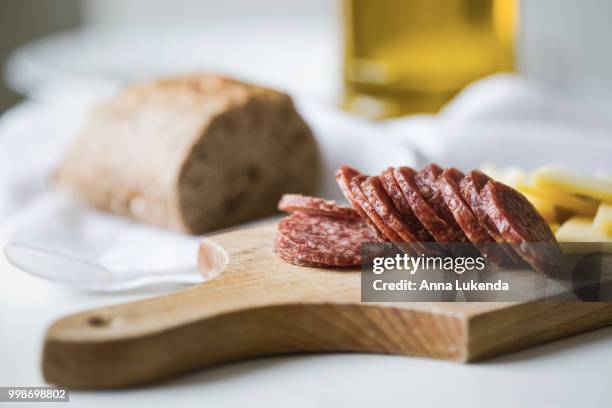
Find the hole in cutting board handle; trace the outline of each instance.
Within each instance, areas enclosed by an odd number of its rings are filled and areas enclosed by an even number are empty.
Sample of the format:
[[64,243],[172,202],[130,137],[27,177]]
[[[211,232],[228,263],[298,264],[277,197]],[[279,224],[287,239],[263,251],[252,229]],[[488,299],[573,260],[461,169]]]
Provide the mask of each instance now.
[[108,326],[111,321],[111,319],[98,315],[92,315],[94,316],[90,316],[87,320],[88,325],[89,325],[96,328]]

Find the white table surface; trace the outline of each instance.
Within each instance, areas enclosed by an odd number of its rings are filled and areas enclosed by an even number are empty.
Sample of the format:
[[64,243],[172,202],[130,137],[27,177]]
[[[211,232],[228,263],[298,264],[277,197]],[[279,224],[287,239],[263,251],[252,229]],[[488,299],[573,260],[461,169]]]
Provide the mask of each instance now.
[[[451,406],[542,407],[609,406],[612,396],[612,327],[609,327],[484,362],[468,365],[419,358],[358,354],[309,355],[268,358],[226,365],[193,373],[168,382],[131,390],[95,392],[71,392],[69,407],[94,407],[121,406],[139,407],[162,406],[215,406],[289,406],[293,407],[338,406]],[[10,266],[2,256],[0,267],[0,386],[39,386],[44,384],[40,368],[41,351],[45,330],[53,320],[80,310],[142,298],[144,294],[98,295],[75,292],[34,278]]]

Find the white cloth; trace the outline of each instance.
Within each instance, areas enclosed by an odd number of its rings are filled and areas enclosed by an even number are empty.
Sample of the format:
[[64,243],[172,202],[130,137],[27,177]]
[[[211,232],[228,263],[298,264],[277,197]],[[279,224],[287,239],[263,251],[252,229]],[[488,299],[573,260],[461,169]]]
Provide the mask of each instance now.
[[531,169],[548,164],[556,164],[573,170],[590,173],[597,171],[612,174],[612,129],[606,125],[609,121],[581,108],[565,95],[517,75],[501,74],[482,79],[469,86],[458,95],[437,115],[423,115],[402,118],[386,122],[386,129],[416,149],[428,160],[437,162],[442,165],[468,169],[490,163],[500,166],[514,166]]

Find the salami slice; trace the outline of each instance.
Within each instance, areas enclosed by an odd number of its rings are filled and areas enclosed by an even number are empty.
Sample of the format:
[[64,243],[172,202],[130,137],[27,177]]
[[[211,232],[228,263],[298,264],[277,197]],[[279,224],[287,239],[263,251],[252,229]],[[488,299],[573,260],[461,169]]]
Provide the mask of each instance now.
[[406,167],[400,167],[393,170],[393,175],[405,198],[410,205],[414,213],[421,223],[429,232],[437,242],[455,242],[456,237],[453,231],[445,221],[439,217],[431,206],[421,193],[415,181],[416,172],[412,168]]
[[424,198],[430,205],[438,217],[446,223],[449,229],[448,234],[452,236],[450,242],[470,242],[465,233],[458,224],[445,202],[441,192],[438,187],[437,180],[444,170],[436,164],[430,164],[414,176],[415,183]]
[[418,237],[405,225],[386,192],[379,178],[375,176],[364,179],[360,186],[362,190],[365,194],[370,204],[382,220],[387,225],[405,242],[416,242]]
[[282,259],[297,266],[318,267],[329,267],[334,265],[329,265],[318,262],[313,262],[303,258],[314,258],[314,257],[310,250],[305,250],[303,245],[293,242],[285,235],[280,232],[276,236],[274,247],[275,253]]
[[364,179],[360,185],[369,202],[385,225],[392,229],[394,233],[400,237],[401,241],[393,241],[403,252],[417,254],[428,253],[430,250],[420,243],[414,231],[403,222],[401,216],[388,196],[379,178],[375,176]]
[[278,228],[278,233],[275,243],[275,251],[282,259],[297,265],[333,266],[340,267],[360,265],[361,260],[361,243],[377,241],[377,237],[371,229],[360,220],[352,221],[324,216],[295,213],[280,221]]
[[511,260],[505,250],[497,246],[491,244],[495,242],[473,212],[461,193],[461,189],[460,184],[465,175],[462,172],[454,168],[446,168],[437,180],[438,189],[441,193],[445,203],[455,219],[457,223],[477,249],[490,260],[497,263],[509,263]]
[[366,201],[365,197],[358,186],[355,191],[357,194],[353,192],[351,183],[354,178],[362,175],[358,171],[348,166],[342,166],[336,173],[336,180],[343,194],[356,211],[361,218],[375,233],[380,242],[387,240],[382,232],[366,213],[362,207],[361,202]]
[[356,220],[360,219],[359,215],[355,209],[338,205],[335,201],[329,200],[325,200],[321,198],[305,196],[298,194],[284,194],[279,202],[278,207],[279,210],[290,213],[299,212],[314,215],[319,215],[351,220]]
[[387,193],[403,220],[407,227],[411,229],[419,242],[427,242],[435,240],[417,218],[402,192],[393,175],[393,169],[391,166],[381,173],[380,178]]
[[486,208],[481,199],[480,194],[485,185],[491,180],[486,174],[478,170],[473,170],[463,177],[460,183],[461,194],[475,215],[487,232],[498,244],[502,245],[502,247],[514,263],[521,263],[522,259],[514,249],[508,247],[504,239],[496,225],[491,220],[487,215]]
[[524,260],[536,270],[549,275],[554,274],[557,270],[561,257],[561,252],[556,240],[548,224],[528,200],[520,193],[505,184],[490,179],[480,192],[481,203],[490,221],[495,225],[505,242],[512,243],[513,247]]
[[359,204],[370,220],[383,235],[386,241],[397,242],[401,242],[402,238],[382,219],[368,199],[362,187],[362,183],[368,178],[364,175],[359,175],[351,180],[350,188],[353,193],[358,199]]
[[280,258],[286,262],[297,266],[319,268],[328,268],[334,266],[308,261],[300,258],[300,250],[281,236],[277,235],[274,248],[275,252]]
[[[471,171],[462,179],[460,184],[461,192],[466,201],[470,206],[476,215],[482,214],[482,210],[480,207],[480,203],[479,196],[481,191],[490,179],[486,174],[478,170]],[[492,236],[493,238],[500,233],[495,229],[492,231],[488,231]]]
[[480,223],[461,193],[460,184],[465,174],[454,168],[448,168],[442,172],[437,181],[438,190],[441,192],[441,197],[457,223],[472,243],[486,243],[494,241],[487,231],[484,226]]

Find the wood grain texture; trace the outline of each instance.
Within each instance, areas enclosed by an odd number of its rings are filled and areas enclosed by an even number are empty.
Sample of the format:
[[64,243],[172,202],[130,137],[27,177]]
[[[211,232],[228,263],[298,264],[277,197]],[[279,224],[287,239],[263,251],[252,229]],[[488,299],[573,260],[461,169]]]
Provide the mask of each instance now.
[[58,320],[48,330],[43,352],[43,373],[49,383],[74,388],[112,388],[133,386],[170,377],[199,368],[247,358],[286,353],[319,352],[367,352],[421,356],[465,362],[478,360],[545,342],[612,323],[612,303],[360,303],[360,274],[358,270],[305,268],[290,265],[278,259],[272,252],[275,223],[213,235],[211,239],[222,246],[229,254],[229,264],[222,274],[209,282],[169,295],[80,313]]

